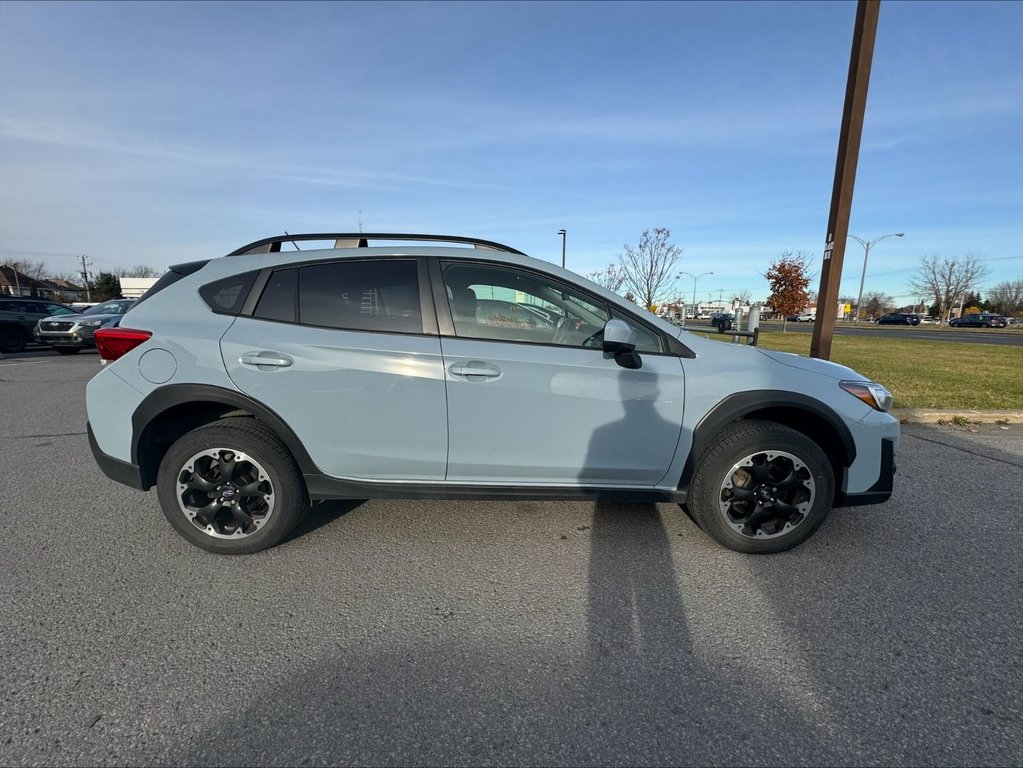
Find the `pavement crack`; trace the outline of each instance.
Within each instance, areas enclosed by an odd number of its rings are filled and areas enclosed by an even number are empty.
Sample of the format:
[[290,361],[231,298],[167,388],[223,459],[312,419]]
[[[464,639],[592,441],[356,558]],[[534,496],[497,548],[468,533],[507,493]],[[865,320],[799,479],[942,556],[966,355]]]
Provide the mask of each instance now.
[[957,450],[975,456],[1008,465],[1016,468],[1023,469],[1023,464],[1013,462],[959,446],[931,438],[924,437],[903,431],[902,437],[910,437],[927,442]]

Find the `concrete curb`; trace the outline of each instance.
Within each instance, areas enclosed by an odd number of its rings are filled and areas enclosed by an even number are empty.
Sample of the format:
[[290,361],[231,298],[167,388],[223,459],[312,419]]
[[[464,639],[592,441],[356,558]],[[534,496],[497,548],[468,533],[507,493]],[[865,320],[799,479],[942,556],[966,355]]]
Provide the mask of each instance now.
[[904,409],[894,409],[890,412],[903,423],[913,423],[932,424],[946,421],[952,422],[965,420],[970,423],[996,423],[1023,424],[1023,410],[1005,410],[941,409],[929,409],[908,408]]

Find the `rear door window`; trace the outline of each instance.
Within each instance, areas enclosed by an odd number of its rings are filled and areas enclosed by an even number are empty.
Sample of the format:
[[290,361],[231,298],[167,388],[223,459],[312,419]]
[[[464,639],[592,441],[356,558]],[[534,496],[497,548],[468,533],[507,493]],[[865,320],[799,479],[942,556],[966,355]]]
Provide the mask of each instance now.
[[382,259],[376,260],[342,261],[304,266],[298,269],[298,320],[301,324],[349,330],[394,333],[423,333],[423,325],[417,261],[410,259]]

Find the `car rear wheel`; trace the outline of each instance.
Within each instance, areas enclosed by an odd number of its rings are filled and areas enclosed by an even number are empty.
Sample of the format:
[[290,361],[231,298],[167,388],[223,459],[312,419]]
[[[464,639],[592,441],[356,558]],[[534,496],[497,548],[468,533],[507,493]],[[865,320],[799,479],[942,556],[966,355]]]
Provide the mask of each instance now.
[[16,353],[21,351],[25,348],[27,341],[26,335],[23,329],[17,326],[5,326],[0,328],[0,352],[9,353]]
[[733,424],[726,428],[699,462],[687,501],[693,517],[700,527],[722,545],[739,552],[767,554],[788,550],[808,539],[827,518],[834,495],[834,477],[830,462],[820,447],[808,437],[783,425],[770,422],[747,421]]
[[175,530],[191,543],[209,551],[222,554],[250,554],[277,544],[294,528],[306,510],[304,487],[301,476],[291,456],[273,433],[254,418],[240,417],[224,419],[193,430],[180,438],[170,447],[161,463],[157,481],[158,495],[164,514]]

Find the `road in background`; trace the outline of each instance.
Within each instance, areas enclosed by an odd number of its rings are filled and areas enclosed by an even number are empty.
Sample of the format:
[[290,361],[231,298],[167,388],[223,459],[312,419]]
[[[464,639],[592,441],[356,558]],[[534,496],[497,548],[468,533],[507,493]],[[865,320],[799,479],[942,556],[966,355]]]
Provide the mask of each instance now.
[[186,544],[165,522],[154,495],[136,492],[104,479],[90,457],[84,428],[83,387],[99,366],[94,354],[69,358],[38,355],[0,361],[0,574],[0,765],[253,764],[839,764],[1018,765],[1023,763],[1023,524],[1018,497],[1023,483],[1023,428],[908,427],[904,430],[894,497],[887,505],[836,511],[810,541],[792,552],[764,557],[738,555],[712,544],[675,505],[509,502],[378,501],[322,505],[287,543],[254,556],[216,557]]
[[[926,340],[947,342],[978,343],[1017,346],[1023,346],[1023,329],[949,328],[941,330],[933,326],[925,325],[908,327],[891,325],[877,325],[871,322],[864,322],[859,324],[847,323],[837,323],[834,328],[835,335],[872,336],[881,338]],[[705,320],[688,320],[685,329],[699,333],[712,332],[717,334],[717,329]],[[787,322],[785,326],[785,332],[811,334],[813,329],[813,323]],[[762,330],[781,331],[783,326],[782,321],[762,321],[761,326]]]

